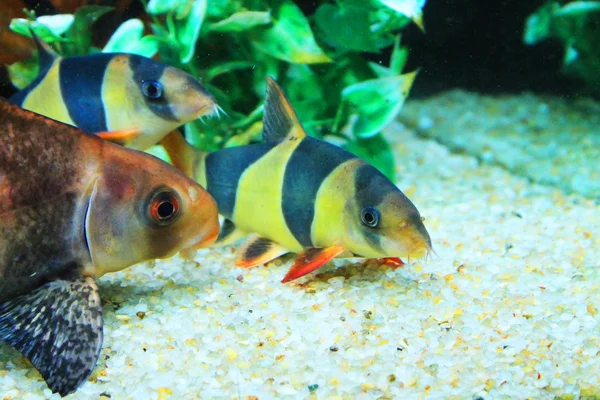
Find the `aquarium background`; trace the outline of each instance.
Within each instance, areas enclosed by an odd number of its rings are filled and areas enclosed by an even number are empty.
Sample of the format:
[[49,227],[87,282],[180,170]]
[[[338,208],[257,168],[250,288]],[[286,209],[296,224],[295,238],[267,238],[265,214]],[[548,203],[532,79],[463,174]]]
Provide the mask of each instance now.
[[[307,20],[318,46],[328,58],[348,64],[292,63],[278,59],[271,67],[310,132],[358,153],[390,176],[422,212],[437,256],[393,271],[363,260],[337,260],[292,286],[279,283],[293,261],[290,255],[263,267],[245,270],[233,267],[234,246],[200,252],[193,263],[178,258],[150,263],[101,278],[106,332],[105,347],[95,373],[73,398],[229,398],[394,399],[598,398],[600,361],[600,249],[600,108],[596,75],[600,69],[593,50],[598,48],[599,1],[427,1],[423,8],[423,30],[407,18],[382,36],[399,38],[378,51],[338,49],[355,38],[351,29],[329,44],[316,27],[315,14],[320,7],[358,7],[365,1],[293,1]],[[204,150],[256,141],[260,132],[261,85],[243,63],[215,78],[212,84],[230,117],[186,127],[186,138]],[[77,12],[83,1],[2,1],[10,15],[0,14],[1,63],[19,62],[31,56],[31,43],[8,29],[11,18],[26,18],[20,8],[34,9],[37,16]],[[0,393],[10,399],[51,397],[40,378],[15,351],[0,343]],[[402,107],[377,120],[383,84],[355,97],[345,110],[342,89],[356,83],[419,71],[407,96],[391,97]],[[90,2],[86,4],[116,6],[91,26],[91,43],[101,49],[124,21],[138,17],[147,25],[152,21],[141,2]],[[212,57],[234,54],[239,45],[226,33],[201,36],[194,55]],[[221,4],[244,4],[248,10],[276,10],[281,1],[215,2]],[[2,69],[1,96],[14,92],[6,69]],[[321,68],[343,71],[330,82],[318,73]],[[375,131],[361,129],[367,121],[381,124]],[[269,59],[252,53],[240,61]],[[255,63],[266,71],[270,64]],[[363,125],[354,124],[364,114]]]

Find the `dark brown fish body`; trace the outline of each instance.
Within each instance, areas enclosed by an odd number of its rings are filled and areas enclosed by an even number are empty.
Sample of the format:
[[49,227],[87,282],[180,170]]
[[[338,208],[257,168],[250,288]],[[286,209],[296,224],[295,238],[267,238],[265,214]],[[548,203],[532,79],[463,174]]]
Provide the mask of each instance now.
[[52,391],[65,395],[73,392],[84,382],[93,370],[102,345],[102,312],[98,289],[94,279],[108,272],[116,271],[147,260],[170,257],[179,251],[213,243],[218,233],[218,213],[215,201],[202,187],[171,166],[147,154],[124,148],[84,133],[78,129],[24,110],[0,99],[0,341],[5,341],[25,355],[41,373]]
[[[27,125],[28,120],[11,118],[6,103],[0,105],[2,133],[0,139],[0,241],[0,302],[31,290],[55,276],[67,273],[71,269],[77,269],[91,262],[86,243],[84,227],[87,199],[91,191],[90,178],[80,166],[93,168],[103,143],[96,138],[53,129],[42,123],[35,125]],[[54,125],[49,119],[45,124]]]

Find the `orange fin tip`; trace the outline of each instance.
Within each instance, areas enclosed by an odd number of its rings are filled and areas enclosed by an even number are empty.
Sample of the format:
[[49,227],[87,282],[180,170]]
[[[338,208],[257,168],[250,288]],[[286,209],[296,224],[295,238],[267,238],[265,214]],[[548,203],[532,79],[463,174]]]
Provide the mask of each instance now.
[[96,133],[97,136],[105,140],[113,142],[125,142],[135,138],[141,134],[141,131],[137,129],[122,129],[124,130],[113,131],[109,131]]
[[281,282],[285,283],[303,276],[319,268],[331,260],[345,251],[345,249],[341,246],[337,246],[327,247],[329,248],[310,248],[299,254],[296,259],[295,263],[291,268]]
[[396,269],[406,264],[399,258],[397,257],[385,257],[387,258],[382,258],[378,260],[379,264],[383,265]]
[[250,268],[270,261],[288,252],[287,250],[273,241],[255,234],[250,237],[239,249],[235,262],[236,266],[244,268]]

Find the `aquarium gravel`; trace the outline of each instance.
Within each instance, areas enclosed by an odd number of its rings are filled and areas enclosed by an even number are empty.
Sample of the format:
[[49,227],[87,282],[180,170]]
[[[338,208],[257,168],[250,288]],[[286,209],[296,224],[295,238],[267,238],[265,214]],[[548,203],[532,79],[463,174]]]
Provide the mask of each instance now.
[[527,93],[520,95],[479,95],[460,90],[453,90],[436,95],[421,101],[410,101],[401,113],[401,120],[425,137],[434,138],[455,151],[461,151],[475,156],[484,161],[500,165],[515,173],[541,183],[554,185],[569,193],[577,193],[589,197],[600,199],[600,168],[597,163],[600,158],[600,103],[584,97],[564,98]]
[[[600,286],[600,206],[594,201],[534,183],[467,155],[456,155],[435,141],[422,138],[398,123],[386,130],[396,155],[399,187],[412,199],[426,219],[437,256],[394,270],[358,260],[338,260],[293,284],[280,284],[292,261],[291,256],[247,271],[233,266],[233,247],[200,252],[193,263],[176,257],[104,276],[99,282],[104,305],[105,327],[104,347],[94,374],[71,398],[76,399],[290,399],[495,398],[568,398],[600,396],[600,332],[599,328]],[[0,344],[0,399],[58,399],[24,358],[5,344]],[[458,123],[458,116],[446,113],[447,124]],[[511,117],[498,112],[497,120]]]

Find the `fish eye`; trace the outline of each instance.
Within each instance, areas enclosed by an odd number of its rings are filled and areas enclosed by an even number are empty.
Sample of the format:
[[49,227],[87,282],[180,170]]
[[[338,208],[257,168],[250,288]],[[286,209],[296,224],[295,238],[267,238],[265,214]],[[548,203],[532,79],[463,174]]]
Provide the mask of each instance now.
[[158,99],[162,97],[163,93],[163,88],[161,83],[153,80],[149,80],[142,83],[142,91],[144,95],[150,99]]
[[361,219],[363,223],[367,226],[371,227],[375,227],[378,225],[380,217],[377,209],[373,207],[365,207],[361,212]]
[[179,214],[179,199],[176,193],[169,190],[162,189],[154,192],[150,199],[148,210],[151,221],[160,226],[168,225],[174,221]]

